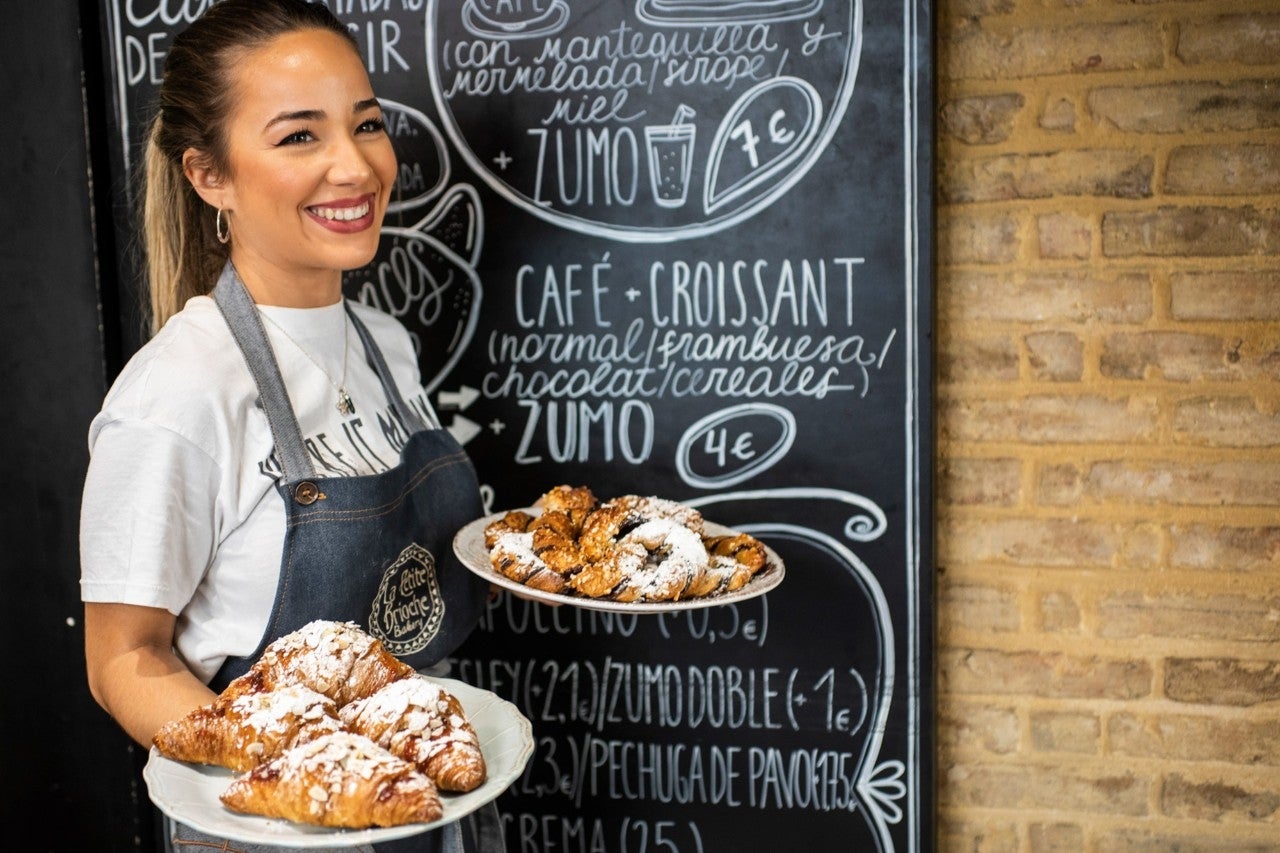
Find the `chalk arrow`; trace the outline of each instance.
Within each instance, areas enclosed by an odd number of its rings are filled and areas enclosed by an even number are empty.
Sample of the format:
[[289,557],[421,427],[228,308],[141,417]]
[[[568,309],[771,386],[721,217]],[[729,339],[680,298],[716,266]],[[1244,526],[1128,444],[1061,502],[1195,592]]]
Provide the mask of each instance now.
[[441,408],[463,410],[470,406],[480,395],[476,389],[463,385],[458,392],[440,391],[438,399]]
[[483,430],[479,425],[460,415],[455,415],[447,429],[450,434],[462,445],[466,444]]

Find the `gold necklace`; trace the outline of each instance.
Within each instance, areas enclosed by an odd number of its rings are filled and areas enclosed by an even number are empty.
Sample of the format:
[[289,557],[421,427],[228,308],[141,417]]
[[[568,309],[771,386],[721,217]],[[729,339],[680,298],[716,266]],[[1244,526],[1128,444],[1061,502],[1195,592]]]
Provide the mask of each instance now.
[[350,396],[345,387],[347,371],[347,360],[349,345],[348,323],[345,306],[343,312],[344,342],[342,376],[341,382],[336,382],[324,367],[282,327],[267,314],[259,309],[259,315],[266,320],[297,348],[303,355],[317,367],[330,383],[337,393],[336,407],[340,414],[346,416],[354,413],[354,405]]

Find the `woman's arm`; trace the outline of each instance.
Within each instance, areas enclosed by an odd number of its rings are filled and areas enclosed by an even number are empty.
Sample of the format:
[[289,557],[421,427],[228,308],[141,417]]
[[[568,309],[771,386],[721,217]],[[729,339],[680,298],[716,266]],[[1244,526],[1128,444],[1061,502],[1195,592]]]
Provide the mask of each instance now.
[[213,700],[215,694],[178,659],[173,650],[173,637],[176,617],[165,609],[114,603],[86,603],[84,620],[86,665],[89,688],[94,698],[136,742],[148,748],[155,733],[161,725]]

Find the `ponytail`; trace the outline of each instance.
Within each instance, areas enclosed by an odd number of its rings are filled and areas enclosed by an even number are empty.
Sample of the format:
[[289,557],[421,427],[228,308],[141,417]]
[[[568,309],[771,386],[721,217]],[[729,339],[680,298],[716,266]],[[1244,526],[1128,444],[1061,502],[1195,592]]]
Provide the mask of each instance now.
[[146,272],[149,295],[150,333],[155,334],[173,314],[178,312],[189,298],[209,293],[229,255],[228,247],[217,240],[211,220],[213,212],[196,193],[184,174],[181,162],[175,162],[162,151],[156,139],[163,134],[162,116],[158,115],[154,120],[145,151],[144,191],[142,201],[142,234],[146,252]]

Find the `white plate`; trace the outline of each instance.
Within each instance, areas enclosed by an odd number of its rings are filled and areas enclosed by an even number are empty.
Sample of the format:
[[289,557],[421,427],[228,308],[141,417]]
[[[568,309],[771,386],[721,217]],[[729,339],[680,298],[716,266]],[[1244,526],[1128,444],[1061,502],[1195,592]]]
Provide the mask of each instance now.
[[166,815],[197,830],[235,841],[302,848],[371,844],[410,836],[455,821],[498,797],[519,776],[533,751],[532,726],[514,705],[488,691],[448,678],[429,678],[459,699],[478,736],[488,771],[487,779],[479,788],[467,793],[440,792],[444,812],[438,821],[393,827],[357,830],[325,828],[234,812],[222,805],[219,796],[238,774],[225,768],[175,761],[162,756],[153,747],[143,773],[151,800]]
[[[784,579],[785,567],[779,555],[766,544],[767,565],[739,590],[707,596],[669,601],[624,602],[541,591],[504,576],[493,568],[484,539],[484,529],[491,523],[505,516],[505,511],[475,520],[459,530],[454,539],[454,551],[467,568],[494,584],[512,591],[523,597],[551,604],[567,604],[587,609],[636,613],[657,613],[704,608],[733,603],[756,597],[770,591]],[[704,520],[705,534],[714,536],[735,534],[739,532]],[[537,508],[523,508],[524,512],[537,516],[541,510]]]

